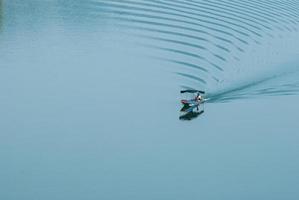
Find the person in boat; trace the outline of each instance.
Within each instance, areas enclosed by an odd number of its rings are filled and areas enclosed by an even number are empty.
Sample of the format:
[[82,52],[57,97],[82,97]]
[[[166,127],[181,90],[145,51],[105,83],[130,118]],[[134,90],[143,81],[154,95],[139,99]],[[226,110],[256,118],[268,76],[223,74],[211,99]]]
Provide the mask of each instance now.
[[203,98],[200,94],[199,91],[198,93],[194,100],[200,102],[204,99]]

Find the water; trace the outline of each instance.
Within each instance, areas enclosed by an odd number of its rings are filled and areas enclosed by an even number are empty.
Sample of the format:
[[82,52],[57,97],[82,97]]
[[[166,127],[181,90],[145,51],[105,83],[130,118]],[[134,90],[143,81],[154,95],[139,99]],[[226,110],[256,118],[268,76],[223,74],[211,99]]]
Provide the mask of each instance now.
[[[112,0],[53,0],[49,1],[29,0],[25,2],[17,0],[1,0],[0,5],[0,123],[0,187],[0,199],[218,199],[298,199],[299,174],[298,147],[298,79],[298,53],[298,3],[294,1],[245,1],[209,0],[205,1],[167,0],[126,0],[122,1]],[[204,106],[205,113],[191,121],[179,121],[180,98],[179,91],[183,88],[206,89],[208,101]]]

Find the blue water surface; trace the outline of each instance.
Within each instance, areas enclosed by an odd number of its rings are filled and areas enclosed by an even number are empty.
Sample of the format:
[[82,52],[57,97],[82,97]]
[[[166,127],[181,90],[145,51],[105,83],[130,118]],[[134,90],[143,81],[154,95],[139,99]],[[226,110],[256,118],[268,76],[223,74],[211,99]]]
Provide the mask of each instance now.
[[[130,200],[177,199],[234,200],[271,199],[297,200],[299,183],[299,105],[299,42],[299,6],[298,1],[196,0],[28,0],[0,0],[0,175],[0,199],[7,200],[63,200],[68,199],[79,200],[113,200],[126,199]],[[189,121],[180,121],[180,90],[186,88],[206,90],[207,103],[202,108],[205,112],[196,119]]]

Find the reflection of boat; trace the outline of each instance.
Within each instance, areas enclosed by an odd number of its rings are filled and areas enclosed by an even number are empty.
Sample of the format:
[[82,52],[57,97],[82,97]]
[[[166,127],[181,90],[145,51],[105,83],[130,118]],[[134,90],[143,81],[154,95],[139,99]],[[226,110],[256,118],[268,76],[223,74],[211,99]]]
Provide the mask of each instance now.
[[188,121],[192,120],[196,118],[200,115],[204,113],[204,110],[200,110],[202,111],[197,112],[199,111],[193,112],[195,111],[188,112],[184,114],[179,117],[180,120],[188,120]]

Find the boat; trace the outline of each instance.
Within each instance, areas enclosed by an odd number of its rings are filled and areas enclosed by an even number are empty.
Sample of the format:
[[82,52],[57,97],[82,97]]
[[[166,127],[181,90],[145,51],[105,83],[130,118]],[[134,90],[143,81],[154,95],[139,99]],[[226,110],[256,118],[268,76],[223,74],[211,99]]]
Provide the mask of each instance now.
[[195,108],[199,109],[198,108],[204,101],[205,100],[203,96],[202,95],[206,93],[204,91],[196,90],[183,90],[179,93],[184,94],[191,94],[191,98],[190,96],[189,99],[183,99],[182,98],[181,103],[183,106],[181,110],[183,112],[189,112],[193,111],[194,107]]
[[188,97],[184,99],[181,100],[181,103],[183,106],[180,111],[181,111],[182,115],[178,118],[181,120],[192,120],[196,118],[200,115],[204,113],[204,110],[199,111],[199,107],[203,102],[204,104],[205,98],[202,96],[206,93],[204,91],[196,90],[183,90],[179,93],[188,95]]

